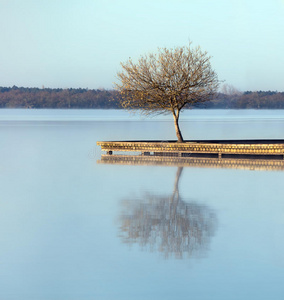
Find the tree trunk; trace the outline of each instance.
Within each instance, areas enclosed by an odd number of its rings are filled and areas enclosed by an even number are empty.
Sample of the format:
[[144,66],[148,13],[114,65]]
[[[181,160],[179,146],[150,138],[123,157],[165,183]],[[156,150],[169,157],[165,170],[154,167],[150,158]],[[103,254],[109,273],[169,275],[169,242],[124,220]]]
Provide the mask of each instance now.
[[178,123],[179,117],[179,112],[176,113],[178,114],[173,113],[175,127],[176,133],[178,140],[178,142],[182,143],[184,142],[179,126],[179,121]]

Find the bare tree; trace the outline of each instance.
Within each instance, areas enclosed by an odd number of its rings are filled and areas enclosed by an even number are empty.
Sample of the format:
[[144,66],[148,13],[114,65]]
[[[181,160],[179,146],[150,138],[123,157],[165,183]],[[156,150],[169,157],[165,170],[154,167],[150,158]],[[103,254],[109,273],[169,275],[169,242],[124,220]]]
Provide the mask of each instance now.
[[221,89],[221,93],[222,93],[226,95],[235,96],[241,96],[242,94],[242,92],[237,89],[232,85],[228,84],[224,84]]
[[195,104],[210,100],[217,90],[219,83],[217,75],[211,67],[210,58],[206,52],[201,51],[200,46],[192,48],[190,43],[187,47],[176,47],[172,49],[163,48],[159,48],[157,53],[151,53],[145,56],[141,56],[137,63],[134,63],[131,58],[126,62],[121,64],[123,71],[116,73],[120,83],[116,83],[116,88],[121,92],[122,98],[121,104],[124,108],[137,109],[141,109],[145,114],[158,113],[173,113],[176,133],[179,142],[184,142],[179,126],[179,118],[181,110],[186,107],[189,107]]

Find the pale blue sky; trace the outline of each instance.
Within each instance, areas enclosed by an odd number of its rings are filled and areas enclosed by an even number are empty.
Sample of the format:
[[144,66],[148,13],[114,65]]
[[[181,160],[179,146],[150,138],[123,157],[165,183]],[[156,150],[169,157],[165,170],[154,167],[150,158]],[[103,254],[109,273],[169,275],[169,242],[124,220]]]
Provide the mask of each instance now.
[[132,57],[134,60],[143,54],[154,51],[159,47],[185,46],[191,39],[194,45],[199,45],[212,56],[212,65],[221,79],[241,90],[273,90],[284,91],[284,0],[131,0],[0,0],[0,86],[53,87],[70,88],[112,88],[116,73],[120,68],[120,62]]

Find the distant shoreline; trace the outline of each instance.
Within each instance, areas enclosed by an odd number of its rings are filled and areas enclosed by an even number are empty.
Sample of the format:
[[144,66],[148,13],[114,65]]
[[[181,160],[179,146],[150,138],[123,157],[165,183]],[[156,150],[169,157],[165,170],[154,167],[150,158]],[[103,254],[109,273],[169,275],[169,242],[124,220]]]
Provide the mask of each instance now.
[[[70,88],[69,89],[29,88],[13,86],[14,87],[0,87],[0,108],[23,109],[122,109],[120,103],[121,97],[118,91],[115,90]],[[229,94],[219,93],[212,99],[199,106],[188,107],[188,108],[209,109],[284,109],[284,92],[270,91],[259,91],[255,92],[247,91],[242,93],[238,92]]]
[[[103,108],[99,107],[90,108],[82,107],[0,107],[0,110],[52,110],[111,110],[132,111],[120,107],[116,108],[108,107]],[[184,111],[193,110],[206,110],[210,111],[217,110],[265,110],[284,110],[284,106],[283,108],[270,108],[265,107],[253,108],[249,107],[245,108],[235,108],[215,107],[194,107],[190,108],[185,108]],[[133,114],[134,113],[138,112],[138,110],[133,110]]]

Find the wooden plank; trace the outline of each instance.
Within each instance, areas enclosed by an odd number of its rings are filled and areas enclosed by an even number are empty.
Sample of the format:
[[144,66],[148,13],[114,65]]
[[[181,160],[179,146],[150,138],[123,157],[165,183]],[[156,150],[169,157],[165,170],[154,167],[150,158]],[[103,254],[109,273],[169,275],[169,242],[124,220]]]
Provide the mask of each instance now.
[[178,156],[188,153],[200,153],[215,154],[219,156],[232,154],[243,155],[284,155],[284,140],[237,140],[235,141],[193,141],[182,143],[158,141],[115,141],[97,142],[97,145],[101,146],[101,150],[111,153],[115,151],[132,152],[137,152],[141,153],[146,152],[150,153],[153,152],[160,153],[166,152],[177,153]]

